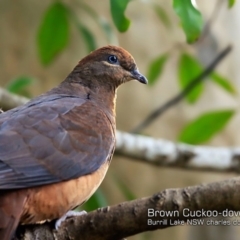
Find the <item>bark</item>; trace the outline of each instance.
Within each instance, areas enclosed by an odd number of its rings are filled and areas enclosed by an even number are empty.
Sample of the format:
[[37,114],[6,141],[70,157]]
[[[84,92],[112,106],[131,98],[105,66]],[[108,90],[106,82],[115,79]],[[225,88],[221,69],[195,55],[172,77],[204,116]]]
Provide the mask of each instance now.
[[[118,204],[110,207],[102,208],[84,215],[67,219],[60,227],[58,231],[54,230],[52,223],[41,225],[34,225],[21,227],[22,236],[15,238],[18,240],[51,239],[66,240],[74,239],[101,240],[115,240],[122,239],[129,236],[143,232],[155,230],[180,225],[195,225],[190,219],[203,219],[203,224],[207,225],[212,223],[208,221],[215,221],[215,224],[226,225],[234,225],[234,220],[229,219],[235,210],[236,215],[240,214],[240,178],[234,178],[229,180],[178,189],[167,189],[152,196]],[[212,217],[212,220],[206,219],[206,216]],[[220,221],[218,217],[223,217]]]
[[240,172],[240,148],[238,147],[233,148],[221,147],[200,146],[196,146],[182,143],[176,143],[162,139],[157,139],[150,137],[138,135],[117,131],[117,139],[116,154],[138,160],[139,161],[159,166],[160,166],[189,169],[196,170],[207,170],[223,172]]

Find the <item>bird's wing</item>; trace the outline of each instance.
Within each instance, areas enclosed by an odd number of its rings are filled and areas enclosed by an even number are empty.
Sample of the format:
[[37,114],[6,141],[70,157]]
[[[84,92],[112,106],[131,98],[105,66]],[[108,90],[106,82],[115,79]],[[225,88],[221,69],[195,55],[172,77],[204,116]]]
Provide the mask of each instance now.
[[43,101],[37,101],[7,112],[0,114],[0,189],[15,189],[29,187],[58,182],[79,177],[94,172],[106,161],[110,159],[114,149],[115,143],[114,131],[108,117],[98,108],[88,100],[77,98],[66,97],[58,99],[50,98]]

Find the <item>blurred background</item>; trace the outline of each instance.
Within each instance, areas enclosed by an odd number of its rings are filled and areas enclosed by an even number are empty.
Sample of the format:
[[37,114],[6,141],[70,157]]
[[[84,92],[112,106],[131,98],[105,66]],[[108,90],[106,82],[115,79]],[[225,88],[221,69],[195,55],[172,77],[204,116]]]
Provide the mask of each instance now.
[[[30,97],[36,96],[50,89],[60,83],[68,75],[79,60],[95,48],[110,44],[118,45],[128,50],[134,57],[141,72],[149,78],[150,82],[148,86],[133,82],[122,86],[118,91],[117,106],[117,130],[130,131],[143,121],[151,112],[176,95],[184,86],[216,57],[219,52],[229,44],[233,45],[233,51],[215,68],[215,75],[208,78],[196,91],[195,95],[185,99],[158,118],[149,126],[140,132],[152,137],[212,146],[240,146],[240,137],[237,133],[239,120],[239,93],[240,80],[239,76],[240,36],[240,4],[238,0],[231,9],[227,6],[233,1],[217,0],[212,1],[202,0],[196,2],[202,18],[202,35],[196,43],[188,44],[178,16],[174,10],[172,1],[156,0],[142,0],[122,1],[118,7],[118,0],[105,1],[91,0],[54,1],[50,0],[33,1],[29,0],[16,1],[12,0],[0,0],[0,86],[18,94]],[[135,160],[114,156],[110,169],[98,193],[88,206],[82,207],[89,209],[107,204],[111,205],[134,198],[139,198],[151,195],[166,188],[175,188],[221,180],[234,176],[235,174],[194,171],[158,167],[140,163]],[[133,240],[154,239],[219,239],[219,235],[224,236],[229,239],[235,239],[237,227],[199,227],[179,226],[141,234],[127,238]],[[222,127],[207,138],[197,142],[184,135],[184,129],[195,120],[207,113],[221,110],[223,119]],[[125,11],[121,10],[121,4],[126,5]],[[128,18],[131,22],[128,27]],[[210,129],[207,124],[206,131]],[[196,135],[201,134],[196,131]]]

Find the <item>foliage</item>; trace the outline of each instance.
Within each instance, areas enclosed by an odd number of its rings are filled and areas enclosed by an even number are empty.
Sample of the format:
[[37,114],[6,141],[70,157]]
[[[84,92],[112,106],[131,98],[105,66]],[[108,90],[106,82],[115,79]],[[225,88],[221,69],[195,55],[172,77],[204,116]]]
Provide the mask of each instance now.
[[199,144],[207,141],[218,132],[223,129],[232,116],[233,116],[234,112],[233,110],[223,110],[219,111],[214,111],[203,114],[196,119],[191,122],[187,124],[180,134],[178,140],[184,142],[194,144]]
[[228,6],[229,8],[233,7],[234,3],[235,5],[235,0],[228,0]]
[[20,76],[12,80],[7,84],[5,88],[10,92],[13,93],[25,96],[26,97],[31,97],[31,95],[28,90],[27,91],[28,86],[32,85],[34,83],[34,79],[26,76]]
[[174,0],[173,3],[173,7],[177,15],[180,17],[181,23],[187,39],[187,42],[192,43],[196,41],[199,37],[201,33],[203,26],[203,20],[201,14],[192,4],[191,0]]
[[[52,4],[47,8],[40,25],[38,30],[37,39],[37,44],[40,62],[44,65],[50,65],[60,53],[66,48],[69,41],[70,35],[70,25],[74,23],[87,46],[88,53],[98,48],[94,36],[90,29],[83,24],[76,15],[73,9],[72,9],[62,2],[58,1]],[[109,41],[111,41],[112,37],[112,30],[110,26],[104,18],[99,16],[95,11],[88,6],[81,3],[80,8],[90,15],[99,24]],[[127,20],[122,16],[122,18],[119,17],[114,15],[120,29],[121,30],[123,29]],[[116,11],[116,3],[114,3],[112,9],[113,12]],[[120,3],[119,7],[123,6]],[[121,21],[121,26],[119,25]]]
[[45,13],[37,35],[37,43],[39,55],[42,64],[47,65],[51,63],[56,56],[60,52],[67,46],[69,39],[69,25],[68,12],[66,7],[63,3],[59,2],[55,2],[47,9]]
[[[191,56],[191,55],[184,53],[183,53],[180,58],[179,61],[178,72],[179,84],[182,89],[183,89],[195,78],[201,73],[202,69],[202,68],[198,61]],[[189,103],[195,103],[203,92],[203,85],[204,84],[200,83],[191,91],[191,93],[186,96],[186,100],[187,99]]]
[[226,91],[230,93],[231,94],[236,94],[237,92],[236,88],[235,88],[227,78],[220,75],[219,73],[213,72],[210,76],[212,80]]
[[150,85],[153,85],[158,79],[162,73],[163,69],[167,59],[168,59],[168,54],[163,54],[155,59],[150,63],[149,68],[147,73],[147,77]]
[[111,12],[114,23],[117,28],[120,32],[126,32],[130,25],[130,21],[129,19],[125,17],[124,13],[128,4],[130,0],[110,0],[111,8]]
[[[87,23],[81,16],[83,12],[88,15],[91,19],[97,23],[108,43],[112,43],[114,38],[116,38],[113,28],[107,19],[99,14],[97,8],[96,10],[79,0],[76,9],[71,8],[66,1],[58,0],[60,1],[54,1],[46,8],[45,12],[40,20],[40,24],[37,30],[36,43],[39,59],[42,65],[47,66],[51,65],[63,51],[67,48],[71,34],[70,29],[76,29],[86,46],[86,52],[88,53],[98,47],[98,36],[90,29]],[[208,141],[224,128],[234,114],[233,109],[225,109],[201,114],[197,118],[186,124],[178,136],[178,140],[189,143],[196,144],[202,143]],[[173,0],[173,10],[179,18],[181,26],[186,37],[187,43],[193,43],[199,39],[203,30],[204,22],[201,13],[193,5],[191,0]],[[177,68],[179,88],[183,89],[197,76],[202,72],[204,68],[197,58],[184,46],[176,51],[179,56]],[[128,5],[132,2],[129,0],[109,0],[111,17],[115,27],[120,33],[125,32],[130,28],[131,20],[126,17],[126,12]],[[149,64],[147,72],[147,76],[149,80],[149,85],[153,86],[161,77],[167,62],[173,54],[169,52],[159,53]],[[24,95],[30,97],[27,89],[29,85],[34,83],[33,79],[27,76],[13,79],[6,87],[11,92]],[[236,88],[228,79],[217,72],[213,72],[209,77],[214,85],[216,84],[229,94],[237,94]],[[158,18],[168,31],[174,28],[173,24],[169,16],[166,12],[165,7],[158,4],[149,3],[148,6],[153,9]],[[102,190],[98,190],[84,206],[85,210],[90,210],[107,205],[107,201]],[[204,92],[204,83],[201,83],[189,94],[185,98],[189,104],[195,104],[201,97]],[[127,199],[136,198],[131,191],[120,179],[115,179],[118,187],[123,193]],[[228,7],[230,8],[235,4],[235,0],[228,0]]]

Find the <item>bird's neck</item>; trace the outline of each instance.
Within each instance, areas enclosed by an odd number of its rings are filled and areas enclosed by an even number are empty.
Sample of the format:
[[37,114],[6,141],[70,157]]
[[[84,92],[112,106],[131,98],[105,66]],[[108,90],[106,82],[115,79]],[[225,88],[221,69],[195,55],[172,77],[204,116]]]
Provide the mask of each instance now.
[[[106,89],[102,87],[97,87],[99,88],[91,89],[90,88],[89,95],[89,99],[94,101],[95,102],[103,108],[109,110],[113,115],[115,117],[116,96],[116,92],[115,90],[113,91],[106,90]],[[88,88],[87,91],[89,90]]]
[[89,97],[91,102],[91,99],[95,104],[103,110],[108,117],[111,122],[113,127],[115,128],[116,126],[116,122],[115,118],[116,114],[115,108],[116,104],[116,91],[106,91],[106,89],[100,87],[96,89],[91,89]]

